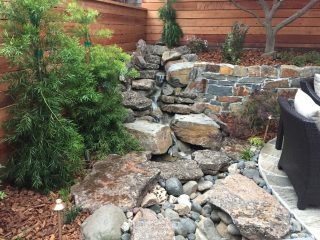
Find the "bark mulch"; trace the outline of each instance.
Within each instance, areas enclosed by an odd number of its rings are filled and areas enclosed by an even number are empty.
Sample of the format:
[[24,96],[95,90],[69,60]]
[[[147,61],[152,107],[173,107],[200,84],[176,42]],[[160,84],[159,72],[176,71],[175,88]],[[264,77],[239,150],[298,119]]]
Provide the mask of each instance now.
[[[8,186],[2,190],[6,193],[7,197],[3,200],[0,201],[0,240],[20,240],[24,239],[41,240],[53,240],[58,239],[57,214],[52,211],[55,201],[59,196],[55,193],[51,193],[48,195],[42,195],[36,192],[29,190],[19,189]],[[89,216],[89,212],[83,212],[79,215],[78,215],[74,222],[68,225],[63,225],[63,239],[68,240],[80,240],[80,224]]]
[[[251,49],[249,50],[244,50],[240,61],[238,65],[246,66],[261,65],[274,65],[291,64],[287,62],[277,59],[273,60],[272,57],[268,56],[262,56],[263,52],[264,51],[260,50]],[[208,52],[200,53],[198,54],[199,60],[200,61],[219,63],[223,63],[223,58],[220,49],[213,49]],[[300,52],[296,52],[297,55],[301,54]]]

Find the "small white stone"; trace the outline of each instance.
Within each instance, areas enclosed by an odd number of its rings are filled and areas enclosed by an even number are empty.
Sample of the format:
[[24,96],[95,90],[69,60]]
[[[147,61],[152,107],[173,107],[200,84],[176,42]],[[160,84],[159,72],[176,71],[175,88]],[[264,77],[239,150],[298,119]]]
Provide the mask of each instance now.
[[177,203],[177,198],[172,195],[170,195],[168,200],[169,202],[169,203],[173,204]]
[[131,226],[131,222],[124,222],[121,227],[121,230],[124,232],[128,232],[129,231]]
[[175,204],[174,211],[175,211],[180,215],[178,216],[183,216],[188,214],[190,212],[191,208],[190,209],[187,205],[181,204]]
[[240,172],[238,168],[238,164],[236,163],[233,164],[228,167],[228,172],[231,174],[236,174]]
[[179,196],[177,200],[178,200],[178,204],[185,205],[189,207],[191,211],[191,205],[192,205],[190,201],[190,197],[188,195],[184,194],[180,195],[182,196]]

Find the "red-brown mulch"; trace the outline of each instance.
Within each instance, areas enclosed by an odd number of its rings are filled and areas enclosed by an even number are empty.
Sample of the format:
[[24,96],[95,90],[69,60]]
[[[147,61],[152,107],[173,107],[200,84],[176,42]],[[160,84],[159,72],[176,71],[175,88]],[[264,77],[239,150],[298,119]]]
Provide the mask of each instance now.
[[[248,49],[250,50],[244,50],[240,61],[238,65],[246,66],[261,65],[267,65],[290,64],[290,63],[283,61],[279,59],[273,60],[272,57],[268,56],[262,56],[263,52],[262,50]],[[220,63],[224,62],[223,59],[222,54],[220,49],[214,49],[207,52],[206,52],[198,54],[199,60],[202,61]],[[298,55],[302,53],[297,51],[296,54]]]
[[[56,199],[60,197],[55,193],[51,193],[48,195],[42,195],[39,193],[29,190],[19,189],[8,186],[3,190],[7,196],[4,200],[0,200],[0,240],[28,239],[37,240],[53,240],[58,239],[57,214],[52,209]],[[74,222],[69,225],[63,225],[63,239],[68,240],[80,240],[80,224],[89,216],[89,212],[82,212],[75,220]]]

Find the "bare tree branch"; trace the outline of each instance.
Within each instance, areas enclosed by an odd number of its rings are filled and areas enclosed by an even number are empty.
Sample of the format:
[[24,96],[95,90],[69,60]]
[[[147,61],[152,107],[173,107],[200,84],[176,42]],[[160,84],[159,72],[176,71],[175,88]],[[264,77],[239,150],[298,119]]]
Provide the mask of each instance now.
[[257,13],[244,7],[238,3],[237,4],[236,0],[229,0],[232,4],[241,10],[242,10],[254,16],[258,21],[261,25],[264,25],[264,23],[262,19],[261,19]]
[[278,31],[287,25],[291,23],[298,18],[305,14],[307,11],[318,3],[320,2],[320,0],[310,0],[308,4],[306,4],[303,8],[299,10],[295,13],[286,19],[284,20],[276,26],[275,25],[274,29],[276,32]]
[[283,2],[285,0],[273,0],[273,4],[269,14],[269,15],[272,19],[275,13],[279,8]]
[[258,1],[262,8],[265,14],[265,17],[269,16],[269,12],[270,10],[268,5],[265,0],[258,0]]

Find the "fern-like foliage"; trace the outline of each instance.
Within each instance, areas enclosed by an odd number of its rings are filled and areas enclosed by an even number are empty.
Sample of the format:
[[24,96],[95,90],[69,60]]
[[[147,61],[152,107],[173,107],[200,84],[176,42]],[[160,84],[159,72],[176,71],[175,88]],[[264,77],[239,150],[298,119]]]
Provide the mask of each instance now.
[[1,1],[1,13],[7,20],[3,26],[3,37],[4,43],[0,53],[8,59],[11,65],[19,70],[5,75],[2,80],[9,83],[9,92],[16,103],[10,108],[10,120],[6,122],[5,127],[7,134],[5,141],[11,146],[11,154],[7,169],[8,179],[18,185],[43,190],[55,189],[72,183],[74,178],[82,169],[83,163],[82,156],[84,148],[82,136],[78,132],[77,125],[64,116],[65,112],[64,106],[77,98],[83,101],[98,99],[93,88],[94,79],[91,74],[83,74],[80,82],[78,77],[80,72],[84,73],[86,67],[82,63],[85,55],[85,51],[76,39],[71,38],[64,33],[63,25],[59,23],[63,16],[52,10],[59,4],[59,0],[13,0],[5,3]]
[[158,11],[160,19],[163,21],[162,41],[170,48],[178,44],[180,40],[183,36],[183,32],[181,28],[177,22],[176,21],[176,11],[173,6],[173,3],[177,2],[176,1],[176,0],[168,0],[163,7],[161,7]]

